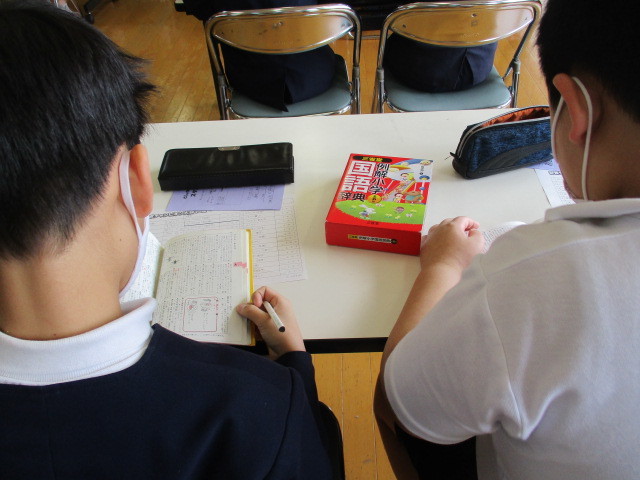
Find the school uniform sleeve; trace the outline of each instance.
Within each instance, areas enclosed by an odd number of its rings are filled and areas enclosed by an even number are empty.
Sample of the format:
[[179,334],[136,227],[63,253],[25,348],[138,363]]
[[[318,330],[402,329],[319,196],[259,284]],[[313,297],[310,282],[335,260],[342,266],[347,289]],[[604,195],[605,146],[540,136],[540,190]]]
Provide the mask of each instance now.
[[315,383],[313,366],[310,355],[305,352],[290,352],[280,357],[277,362],[290,369],[292,385],[290,407],[282,441],[282,445],[278,453],[273,469],[267,478],[273,480],[287,478],[304,480],[309,479],[332,479],[331,463],[327,451],[325,430],[320,417],[317,414],[317,393]]
[[312,362],[312,358],[309,353],[301,351],[295,351],[293,352],[288,352],[277,359],[276,362],[286,367],[294,369],[299,373],[304,385],[305,391],[310,402],[318,402],[318,397],[315,379],[315,370]]
[[509,380],[509,374],[501,340],[493,321],[487,299],[487,284],[479,262],[475,262],[465,272],[462,279],[420,323],[417,327],[401,340],[390,356],[384,370],[384,384],[387,397],[399,421],[406,430],[419,437],[435,443],[446,444],[458,443],[476,435],[492,432],[499,423],[517,436],[520,431],[519,413]]

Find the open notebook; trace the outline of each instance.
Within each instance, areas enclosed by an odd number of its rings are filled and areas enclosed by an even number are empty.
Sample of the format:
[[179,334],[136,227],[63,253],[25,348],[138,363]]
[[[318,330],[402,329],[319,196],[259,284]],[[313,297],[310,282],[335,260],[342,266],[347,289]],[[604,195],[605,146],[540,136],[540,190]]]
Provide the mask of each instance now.
[[150,296],[157,298],[158,306],[153,316],[153,321],[183,336],[200,341],[246,345],[254,344],[253,330],[248,321],[240,316],[235,309],[238,304],[249,301],[253,287],[253,276],[251,231],[247,229],[211,230],[188,233],[169,239],[163,247],[153,235],[149,234],[143,267],[134,284],[124,297],[123,302]]

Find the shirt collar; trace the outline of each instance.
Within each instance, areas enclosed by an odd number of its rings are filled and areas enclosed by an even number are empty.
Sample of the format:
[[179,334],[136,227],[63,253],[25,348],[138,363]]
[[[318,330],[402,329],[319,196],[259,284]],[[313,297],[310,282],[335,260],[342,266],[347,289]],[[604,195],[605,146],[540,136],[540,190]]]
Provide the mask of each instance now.
[[618,199],[599,201],[590,201],[557,207],[547,210],[545,217],[545,221],[551,221],[567,219],[596,218],[611,218],[626,215],[640,213],[640,198],[624,198]]
[[6,383],[30,385],[42,385],[65,382],[102,375],[127,368],[140,358],[146,349],[152,335],[151,320],[156,301],[152,297],[123,304],[123,316],[101,327],[82,334],[62,339],[39,341],[19,339],[0,332],[0,383]]

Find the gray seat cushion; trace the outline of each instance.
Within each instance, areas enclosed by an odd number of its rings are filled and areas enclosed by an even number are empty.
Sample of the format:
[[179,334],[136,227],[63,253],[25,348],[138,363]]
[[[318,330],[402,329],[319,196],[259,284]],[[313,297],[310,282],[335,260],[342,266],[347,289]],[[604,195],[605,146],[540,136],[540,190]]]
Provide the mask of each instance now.
[[385,89],[388,103],[394,108],[404,111],[426,111],[459,110],[489,108],[503,106],[509,103],[511,99],[510,92],[494,66],[485,81],[469,89],[454,92],[436,93],[429,93],[415,90],[404,85],[396,80],[385,69]]

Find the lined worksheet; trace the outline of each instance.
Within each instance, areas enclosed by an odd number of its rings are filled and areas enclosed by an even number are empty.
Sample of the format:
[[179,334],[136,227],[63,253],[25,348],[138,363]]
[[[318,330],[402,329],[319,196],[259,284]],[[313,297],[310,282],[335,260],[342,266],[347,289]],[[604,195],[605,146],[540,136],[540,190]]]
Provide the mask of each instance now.
[[272,210],[281,210],[285,185],[271,185],[269,186],[257,186],[190,190],[173,192],[172,197],[166,209],[168,211],[192,211],[197,210],[220,211]]
[[254,273],[254,286],[281,282],[303,280],[307,278],[305,264],[300,245],[295,216],[293,198],[285,198],[281,210],[245,211],[195,211],[158,213],[150,216],[150,230],[163,245],[167,240],[180,234],[195,231],[213,229],[234,229],[239,228],[252,230]]
[[559,169],[557,170],[542,170],[536,169],[536,173],[545,193],[546,194],[552,208],[563,205],[571,204],[575,203],[566,191],[562,174]]
[[518,226],[525,225],[525,223],[520,221],[513,221],[509,222],[505,222],[487,230],[481,231],[485,239],[485,244],[482,253],[486,253],[491,245],[497,238],[506,233],[512,229]]

